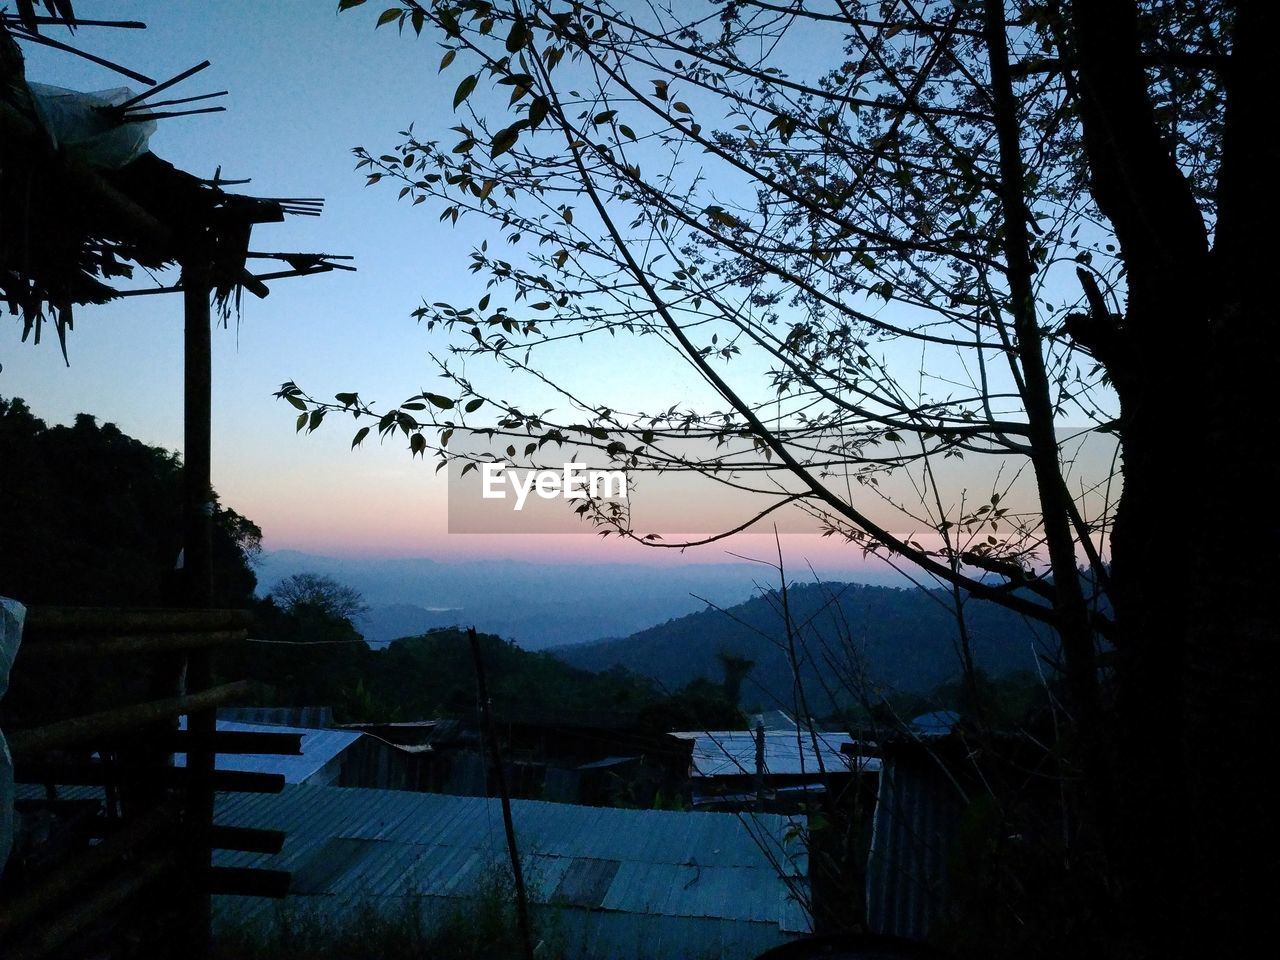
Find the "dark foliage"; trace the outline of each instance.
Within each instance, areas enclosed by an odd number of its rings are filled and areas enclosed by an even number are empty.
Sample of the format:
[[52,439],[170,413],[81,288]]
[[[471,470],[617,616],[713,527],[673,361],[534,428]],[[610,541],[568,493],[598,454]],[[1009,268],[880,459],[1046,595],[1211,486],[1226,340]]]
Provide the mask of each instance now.
[[[257,636],[282,642],[252,644],[227,666],[273,686],[278,703],[292,705],[332,704],[342,720],[387,721],[473,715],[477,708],[474,664],[464,631],[452,627],[398,640],[378,651],[367,647],[344,618],[313,622],[279,608],[270,597],[258,606]],[[699,680],[669,695],[649,679],[619,668],[599,674],[573,667],[547,653],[527,651],[495,635],[479,635],[496,717],[511,720],[609,726],[632,723],[654,730],[742,727],[744,722],[719,685]]]
[[[175,569],[181,547],[181,461],[179,455],[132,439],[112,423],[100,424],[89,414],[79,414],[72,426],[46,426],[21,399],[0,400],[0,593],[30,604],[153,606],[175,603]],[[229,508],[216,507],[213,532],[214,604],[238,608],[248,604],[257,583],[251,564],[260,544],[261,531],[254,523]]]
[[[873,702],[891,694],[923,696],[943,684],[954,682],[960,671],[959,638],[954,613],[926,592],[856,584],[824,583],[789,587],[788,603],[798,635],[797,654],[812,712],[824,714],[867,695]],[[725,610],[709,609],[647,629],[628,638],[560,648],[555,655],[580,668],[599,670],[616,665],[645,674],[673,690],[700,677],[719,678],[725,673],[725,656],[753,661],[752,669],[740,680],[743,707],[797,709],[784,617],[778,596],[772,592]],[[965,610],[977,665],[996,678],[1018,671],[1035,671],[1037,653],[1046,651],[1046,630],[1032,628],[1014,613],[989,605],[972,604]]]

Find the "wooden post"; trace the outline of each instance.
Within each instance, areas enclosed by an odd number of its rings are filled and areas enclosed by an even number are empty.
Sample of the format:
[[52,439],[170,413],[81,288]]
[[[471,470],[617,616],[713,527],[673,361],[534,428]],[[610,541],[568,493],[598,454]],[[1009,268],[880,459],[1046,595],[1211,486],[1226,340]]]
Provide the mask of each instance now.
[[505,831],[517,898],[517,918],[524,951],[525,960],[533,960],[534,954],[528,914],[527,895],[515,835],[506,780],[499,747],[492,720],[485,671],[476,630],[473,626],[467,632],[476,671],[485,737],[489,745],[490,759],[500,796]]
[[183,564],[181,581],[184,604],[194,608],[209,608],[212,598],[211,532],[212,528],[211,461],[211,287],[208,264],[186,263],[183,268],[184,338]]
[[[181,580],[184,603],[191,608],[209,608],[212,604],[212,529],[213,503],[211,476],[211,283],[209,263],[204,250],[198,250],[183,264],[184,336],[183,566]],[[216,755],[206,747],[195,747],[186,755],[189,773],[187,810],[193,877],[204,877],[212,866],[213,778]],[[191,892],[187,955],[196,958],[208,956],[212,907],[207,889],[202,888]],[[212,653],[207,647],[188,651],[186,663],[186,693],[196,693],[212,687]],[[216,708],[189,712],[186,727],[197,737],[210,742],[216,730]]]

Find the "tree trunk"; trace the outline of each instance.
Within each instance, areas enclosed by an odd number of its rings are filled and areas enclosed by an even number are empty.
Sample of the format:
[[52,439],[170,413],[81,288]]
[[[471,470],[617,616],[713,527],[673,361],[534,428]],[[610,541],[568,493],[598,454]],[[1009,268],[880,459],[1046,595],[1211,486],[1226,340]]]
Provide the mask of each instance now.
[[1116,229],[1126,263],[1129,301],[1107,364],[1120,398],[1124,486],[1113,539],[1113,595],[1117,624],[1115,761],[1121,789],[1116,829],[1108,838],[1124,913],[1137,955],[1244,956],[1269,919],[1247,867],[1265,845],[1260,756],[1253,742],[1266,732],[1263,695],[1275,688],[1267,650],[1280,636],[1280,618],[1269,595],[1280,530],[1276,514],[1250,502],[1280,489],[1280,471],[1262,420],[1280,347],[1275,302],[1269,289],[1270,251],[1260,240],[1278,221],[1274,173],[1280,166],[1273,135],[1274,98],[1262,70],[1277,27],[1272,3],[1241,4],[1227,83],[1228,105],[1214,250],[1210,255],[1203,216],[1157,131],[1140,66],[1134,7],[1118,0],[1077,0],[1073,8],[1085,137],[1095,196]]

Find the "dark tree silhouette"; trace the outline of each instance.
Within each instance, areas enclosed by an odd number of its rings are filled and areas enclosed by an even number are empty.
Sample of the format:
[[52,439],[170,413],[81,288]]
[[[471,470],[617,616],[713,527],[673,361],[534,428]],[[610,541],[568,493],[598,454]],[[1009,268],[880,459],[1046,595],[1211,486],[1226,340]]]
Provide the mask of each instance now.
[[285,577],[273,586],[270,594],[278,605],[288,612],[297,612],[300,607],[311,607],[331,617],[356,621],[368,608],[360,591],[323,574],[305,572]]
[[[618,463],[717,473],[713,456],[690,458],[681,443],[747,444],[763,513],[792,505],[816,515],[827,530],[949,589],[960,617],[973,600],[996,602],[1056,631],[1065,699],[1056,746],[1069,785],[1060,873],[1027,899],[1063,906],[1057,927],[1043,910],[1028,934],[1040,949],[1137,955],[1240,955],[1260,940],[1267,913],[1260,889],[1243,871],[1269,818],[1255,733],[1266,728],[1280,618],[1269,595],[1280,521],[1259,499],[1280,486],[1280,462],[1261,440],[1280,348],[1269,243],[1280,206],[1271,47],[1280,32],[1280,5],[1262,0],[1027,0],[780,3],[766,0],[644,5],[406,1],[378,17],[443,44],[442,70],[463,71],[451,98],[460,120],[450,133],[407,132],[392,152],[356,151],[369,183],[388,182],[447,223],[485,216],[495,236],[472,252],[470,266],[488,285],[475,304],[423,303],[415,317],[458,334],[452,355],[437,359],[447,385],[379,411],[351,391],[321,403],[290,382],[278,394],[301,410],[300,428],[316,429],[330,410],[374,418],[356,435],[404,433],[414,454],[460,455],[459,436],[484,441],[479,458],[548,463],[570,442]],[[665,344],[707,384],[719,408],[635,410],[562,384],[537,358],[573,342],[632,334]],[[557,390],[572,413],[529,409],[481,383],[477,358]],[[1112,469],[1078,471],[1074,440],[1114,438]],[[595,519],[643,541],[624,515],[602,511]],[[986,464],[985,480],[954,471]]]
[[[71,427],[49,427],[20,399],[0,401],[0,592],[28,604],[63,604],[117,606],[164,605],[177,603],[175,570],[181,551],[181,461],[177,454],[136,441],[110,423],[99,425],[93,415],[79,414]],[[260,546],[261,531],[254,523],[227,507],[215,506],[213,548],[214,604],[229,607],[247,606],[257,585],[252,565]]]

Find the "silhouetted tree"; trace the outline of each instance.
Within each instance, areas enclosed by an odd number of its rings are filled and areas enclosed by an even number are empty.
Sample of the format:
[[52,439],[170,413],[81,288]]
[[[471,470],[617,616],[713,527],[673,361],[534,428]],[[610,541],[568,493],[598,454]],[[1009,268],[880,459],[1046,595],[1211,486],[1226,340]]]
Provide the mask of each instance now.
[[302,608],[312,608],[332,617],[355,621],[368,609],[362,594],[357,590],[327,575],[315,573],[298,573],[278,581],[269,593],[286,612],[295,612]]
[[[1272,64],[1280,5],[1268,0],[1060,0],[776,3],[766,0],[641,4],[405,0],[378,18],[428,35],[446,48],[440,67],[464,71],[451,99],[460,119],[450,135],[409,132],[395,151],[356,151],[370,183],[390,182],[445,223],[485,216],[507,246],[485,241],[469,257],[489,285],[474,304],[424,303],[415,316],[458,334],[454,356],[438,358],[448,386],[375,411],[354,391],[320,403],[289,382],[279,394],[309,413],[312,429],[333,409],[373,418],[358,434],[403,432],[412,452],[451,456],[468,430],[498,459],[550,460],[570,440],[621,463],[715,472],[713,453],[693,461],[680,447],[690,437],[754,445],[763,513],[797,502],[836,534],[948,587],[959,615],[971,600],[989,600],[1053,627],[1060,642],[1065,709],[1056,746],[1067,778],[1062,877],[1096,885],[1066,939],[1045,928],[1040,943],[1064,952],[1239,955],[1260,938],[1268,911],[1259,887],[1242,872],[1270,815],[1254,738],[1268,724],[1280,617],[1269,593],[1280,519],[1248,496],[1280,487],[1280,462],[1260,439],[1280,349],[1269,240],[1280,212]],[[720,408],[629,410],[609,397],[586,396],[534,359],[563,345],[627,334],[654,337],[709,385]],[[476,357],[561,390],[570,415],[510,402],[478,381]],[[1065,428],[1118,440],[1114,466],[1081,476]],[[962,461],[990,465],[980,489],[947,471]],[[623,515],[600,512],[598,520],[640,540]],[[1004,499],[1015,475],[1029,481],[1020,507]],[[912,480],[905,500],[883,482],[895,474]]]
[[[30,604],[67,604],[117,606],[171,604],[177,602],[175,570],[181,547],[181,458],[176,454],[132,439],[110,423],[99,425],[91,414],[78,414],[72,426],[47,427],[21,399],[0,400],[0,592]],[[249,603],[257,582],[251,566],[260,548],[261,532],[256,524],[230,509],[215,503],[213,538],[214,604],[241,608]]]
[[756,664],[753,660],[722,650],[717,655],[723,670],[723,687],[725,699],[736,708],[740,705],[742,684]]

